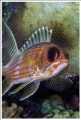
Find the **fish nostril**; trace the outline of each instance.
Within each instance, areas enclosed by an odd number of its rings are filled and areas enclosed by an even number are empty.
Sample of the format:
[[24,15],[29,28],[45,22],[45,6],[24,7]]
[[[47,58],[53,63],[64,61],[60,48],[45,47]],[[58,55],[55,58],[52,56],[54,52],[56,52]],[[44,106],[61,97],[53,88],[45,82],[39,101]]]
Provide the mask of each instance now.
[[67,52],[67,57],[69,60],[69,54]]

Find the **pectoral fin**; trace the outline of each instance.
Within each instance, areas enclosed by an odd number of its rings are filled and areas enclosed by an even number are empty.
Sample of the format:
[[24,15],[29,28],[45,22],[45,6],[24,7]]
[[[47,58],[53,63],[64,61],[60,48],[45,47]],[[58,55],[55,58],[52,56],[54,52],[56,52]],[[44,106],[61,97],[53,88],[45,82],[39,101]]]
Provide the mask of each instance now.
[[21,100],[23,100],[29,97],[34,94],[37,90],[40,84],[40,82],[38,81],[34,81],[32,82],[25,87],[24,90],[24,91],[20,99]]
[[5,78],[2,82],[2,95],[3,95],[13,86],[7,82]]
[[53,77],[49,80],[45,81],[45,86],[50,89],[56,91],[60,91],[60,92],[69,88],[73,85],[73,81],[69,78],[66,78],[58,75],[54,77]]

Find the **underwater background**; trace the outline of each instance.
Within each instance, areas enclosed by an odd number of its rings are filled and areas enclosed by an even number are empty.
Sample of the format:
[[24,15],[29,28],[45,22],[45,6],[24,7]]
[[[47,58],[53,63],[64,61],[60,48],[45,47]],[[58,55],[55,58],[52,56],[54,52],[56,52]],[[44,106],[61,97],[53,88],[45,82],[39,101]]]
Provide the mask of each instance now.
[[[27,39],[34,31],[43,26],[48,26],[49,29],[53,29],[52,42],[65,49],[69,55],[69,60],[70,62],[68,67],[64,69],[62,73],[55,78],[61,79],[62,76],[63,80],[67,75],[73,81],[73,85],[69,88],[65,90],[59,91],[52,90],[49,86],[49,85],[46,87],[44,82],[41,82],[41,84],[38,90],[34,95],[27,99],[23,101],[19,101],[20,96],[23,92],[23,90],[19,91],[18,93],[13,95],[9,94],[9,92],[7,93],[3,96],[2,107],[2,118],[78,118],[80,117],[79,112],[79,2],[31,2],[27,3],[23,2],[2,2],[2,17],[5,22],[7,22],[8,25],[11,29],[17,41],[18,46],[20,49]],[[4,75],[3,78],[4,80]]]

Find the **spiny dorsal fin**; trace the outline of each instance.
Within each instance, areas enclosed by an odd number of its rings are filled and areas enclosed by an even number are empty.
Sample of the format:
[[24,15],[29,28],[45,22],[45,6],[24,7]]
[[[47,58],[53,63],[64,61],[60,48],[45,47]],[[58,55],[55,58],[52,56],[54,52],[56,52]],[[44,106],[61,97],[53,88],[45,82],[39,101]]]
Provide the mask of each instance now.
[[45,28],[43,27],[41,28],[40,28],[31,35],[31,37],[29,37],[25,44],[23,46],[20,50],[22,52],[23,52],[30,47],[36,44],[46,42],[50,42],[51,41],[52,31],[53,30],[49,30],[48,32],[48,27]]
[[20,99],[21,100],[23,100],[29,97],[34,94],[37,90],[40,84],[40,82],[38,81],[34,81],[32,82],[25,87],[22,95]]
[[3,26],[2,37],[2,59],[3,65],[7,65],[8,63],[15,54],[19,52],[18,49],[16,41],[14,36],[11,30],[5,22],[3,22]]

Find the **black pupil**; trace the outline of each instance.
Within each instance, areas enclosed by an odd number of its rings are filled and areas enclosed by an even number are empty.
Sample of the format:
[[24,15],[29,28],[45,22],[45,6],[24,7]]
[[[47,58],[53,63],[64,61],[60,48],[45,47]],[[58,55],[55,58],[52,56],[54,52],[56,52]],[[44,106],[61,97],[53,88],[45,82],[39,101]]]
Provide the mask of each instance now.
[[58,51],[60,50],[54,47],[53,47],[49,49],[48,52],[48,60],[51,62],[55,61],[59,56],[60,52]]

